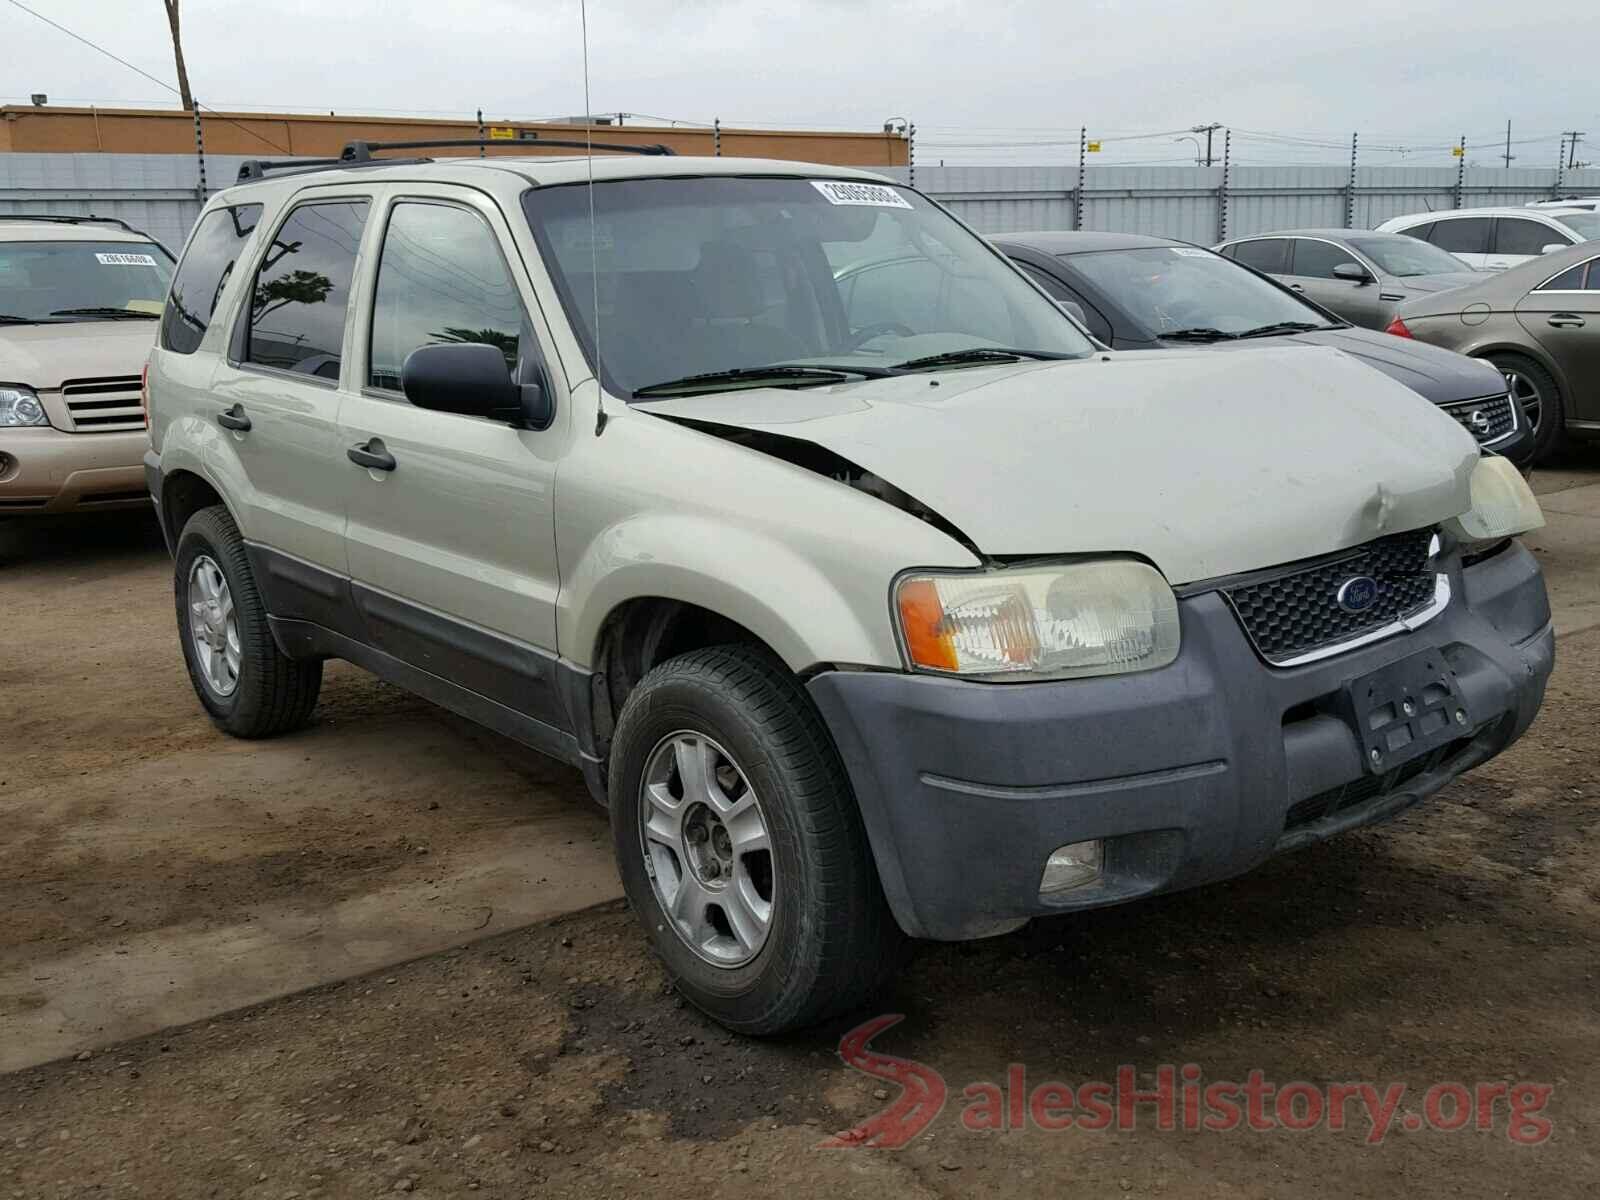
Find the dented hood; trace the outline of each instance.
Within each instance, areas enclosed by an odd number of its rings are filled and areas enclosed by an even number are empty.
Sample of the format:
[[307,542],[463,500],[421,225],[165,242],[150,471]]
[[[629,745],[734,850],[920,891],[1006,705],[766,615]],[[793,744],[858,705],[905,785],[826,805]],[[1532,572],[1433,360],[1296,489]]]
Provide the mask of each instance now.
[[705,424],[764,431],[817,444],[890,482],[948,520],[986,554],[997,556],[1134,553],[1154,561],[1173,585],[1255,569],[1347,548],[1383,534],[1427,526],[1466,510],[1477,445],[1456,422],[1407,388],[1337,351],[1299,347],[1233,353],[1108,354],[1071,362],[1030,363],[897,377],[808,390],[763,389],[679,398],[640,405],[641,410]]

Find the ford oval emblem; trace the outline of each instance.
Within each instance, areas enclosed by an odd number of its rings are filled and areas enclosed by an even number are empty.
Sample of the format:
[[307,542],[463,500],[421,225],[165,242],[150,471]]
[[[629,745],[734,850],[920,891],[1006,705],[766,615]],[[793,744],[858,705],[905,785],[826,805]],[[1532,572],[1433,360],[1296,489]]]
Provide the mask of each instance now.
[[1379,586],[1376,580],[1369,576],[1356,576],[1345,580],[1339,586],[1336,593],[1336,601],[1342,610],[1352,613],[1359,613],[1368,609],[1377,601],[1379,594]]

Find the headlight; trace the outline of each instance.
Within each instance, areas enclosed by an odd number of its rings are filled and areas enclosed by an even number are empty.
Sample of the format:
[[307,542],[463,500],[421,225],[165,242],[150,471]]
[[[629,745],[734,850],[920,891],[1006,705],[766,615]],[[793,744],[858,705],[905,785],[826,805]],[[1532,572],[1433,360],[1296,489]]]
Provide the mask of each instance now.
[[31,389],[17,385],[0,384],[0,427],[39,426],[49,424],[37,396]]
[[1525,480],[1508,459],[1496,456],[1485,456],[1475,464],[1470,481],[1471,509],[1445,523],[1445,528],[1463,543],[1491,542],[1542,527],[1545,523],[1539,504]]
[[1176,657],[1179,646],[1179,617],[1174,593],[1158,571],[1132,558],[1103,560],[968,573],[910,574],[899,579],[895,596],[901,641],[913,669],[991,680],[1081,677],[1145,670],[1166,665]]

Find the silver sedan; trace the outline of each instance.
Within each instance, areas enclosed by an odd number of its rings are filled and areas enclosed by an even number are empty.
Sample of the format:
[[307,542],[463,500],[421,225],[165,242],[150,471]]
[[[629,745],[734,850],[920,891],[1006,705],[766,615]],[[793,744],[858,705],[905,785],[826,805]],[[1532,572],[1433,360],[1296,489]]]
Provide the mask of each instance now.
[[1399,304],[1415,297],[1480,282],[1482,274],[1468,269],[1453,255],[1437,247],[1404,234],[1342,229],[1305,229],[1267,233],[1229,241],[1216,247],[1218,253],[1271,276],[1354,325],[1385,330]]

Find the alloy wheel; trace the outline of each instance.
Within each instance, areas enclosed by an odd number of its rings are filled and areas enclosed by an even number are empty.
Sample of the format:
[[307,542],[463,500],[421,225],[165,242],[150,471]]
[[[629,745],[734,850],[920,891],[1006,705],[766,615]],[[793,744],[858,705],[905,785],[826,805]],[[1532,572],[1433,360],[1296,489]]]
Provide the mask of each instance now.
[[194,560],[189,573],[187,601],[194,654],[206,687],[218,698],[230,697],[238,685],[242,649],[233,599],[226,579],[217,563],[208,555],[200,555]]

